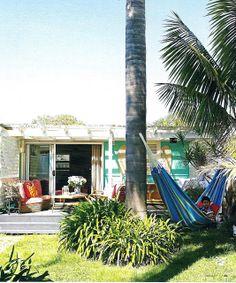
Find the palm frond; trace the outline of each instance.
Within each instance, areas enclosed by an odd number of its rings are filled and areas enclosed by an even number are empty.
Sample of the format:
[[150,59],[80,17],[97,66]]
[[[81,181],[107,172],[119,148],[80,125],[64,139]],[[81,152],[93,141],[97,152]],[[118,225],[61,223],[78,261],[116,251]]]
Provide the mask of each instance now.
[[159,86],[157,92],[161,101],[165,102],[165,104],[169,106],[169,111],[177,116],[192,129],[197,129],[201,135],[213,133],[214,129],[217,129],[217,133],[223,134],[224,133],[230,133],[232,129],[232,121],[236,123],[234,118],[222,106],[215,102],[208,96],[199,92],[189,93],[188,88],[180,85],[167,83],[159,83],[155,85]]
[[222,170],[222,172],[227,178],[227,183],[226,181],[227,189],[231,186],[235,184],[236,178],[236,160],[230,156],[226,156],[223,158],[212,159],[210,163],[208,165],[204,166],[199,170],[201,173],[202,174],[209,174],[213,172],[218,169],[218,170]]
[[235,78],[236,76],[236,23],[236,0],[209,0],[208,7],[208,15],[211,16],[211,31],[213,51],[213,56],[217,59],[218,63],[222,66],[226,75],[231,74],[231,77]]
[[230,96],[232,87],[232,82],[227,81],[223,75],[220,67],[214,59],[208,52],[191,30],[184,24],[177,14],[174,13],[174,16],[167,20],[165,25],[166,29],[163,42],[164,46],[162,50],[162,58],[167,70],[170,70],[170,81],[186,87],[189,93],[196,92],[205,93],[210,96],[213,101],[221,105],[225,108],[232,108]]

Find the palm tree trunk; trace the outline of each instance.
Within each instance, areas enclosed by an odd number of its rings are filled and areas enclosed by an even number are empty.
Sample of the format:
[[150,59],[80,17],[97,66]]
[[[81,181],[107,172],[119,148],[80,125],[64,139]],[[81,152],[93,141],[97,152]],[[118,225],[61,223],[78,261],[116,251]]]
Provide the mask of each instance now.
[[236,188],[235,184],[231,184],[228,188],[226,192],[225,197],[223,204],[223,215],[225,220],[231,222],[235,225],[236,225]]
[[127,187],[126,202],[128,208],[132,208],[136,214],[143,218],[146,214],[146,152],[139,135],[141,132],[145,138],[146,136],[146,51],[145,28],[145,0],[127,0],[126,5],[126,189]]

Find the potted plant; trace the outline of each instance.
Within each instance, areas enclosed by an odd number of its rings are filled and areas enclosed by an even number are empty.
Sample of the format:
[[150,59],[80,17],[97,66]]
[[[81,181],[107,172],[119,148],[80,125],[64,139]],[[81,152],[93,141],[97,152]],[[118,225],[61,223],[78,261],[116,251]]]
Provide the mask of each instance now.
[[81,176],[72,176],[68,177],[68,185],[71,190],[72,188],[75,193],[80,193],[81,191],[82,186],[87,182],[86,178],[85,178]]

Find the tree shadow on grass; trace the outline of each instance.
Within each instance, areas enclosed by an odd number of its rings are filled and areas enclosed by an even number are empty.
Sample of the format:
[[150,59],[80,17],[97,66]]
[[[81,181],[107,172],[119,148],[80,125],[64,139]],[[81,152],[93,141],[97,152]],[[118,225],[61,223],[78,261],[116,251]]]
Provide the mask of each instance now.
[[158,282],[165,282],[169,280],[175,276],[179,274],[188,268],[193,264],[202,258],[208,258],[212,257],[221,256],[226,253],[230,250],[236,250],[236,243],[235,239],[227,234],[222,234],[222,231],[210,229],[209,231],[197,232],[191,232],[184,237],[184,250],[180,250],[178,254],[173,258],[172,262],[163,266],[158,270],[154,271],[150,271],[142,275],[135,278],[135,281]]
[[51,266],[52,266],[59,263],[60,261],[61,263],[62,257],[61,255],[56,255],[54,258],[46,262],[43,262],[45,263],[39,265],[40,267],[45,268]]

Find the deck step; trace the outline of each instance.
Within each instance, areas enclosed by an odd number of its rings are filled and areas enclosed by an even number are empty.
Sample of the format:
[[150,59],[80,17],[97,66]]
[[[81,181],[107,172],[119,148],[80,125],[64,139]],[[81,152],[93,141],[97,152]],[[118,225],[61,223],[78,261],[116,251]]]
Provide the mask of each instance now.
[[30,230],[30,229],[19,232],[18,230],[9,230],[5,229],[3,233],[2,231],[1,233],[8,234],[15,234],[13,235],[18,234],[56,234],[60,231],[58,230],[47,230],[49,229],[45,230]]
[[0,218],[0,222],[30,222],[28,223],[33,222],[59,222],[62,218],[62,216],[57,215],[48,217],[46,216],[40,216],[42,215],[35,216],[29,215],[31,216],[25,215],[1,215]]
[[0,215],[0,233],[11,234],[55,234],[59,232],[59,228],[61,219],[65,216],[65,213],[54,213],[50,212],[42,214],[38,213],[18,214],[16,213],[8,215],[6,214]]
[[42,231],[46,232],[47,231],[54,231],[56,234],[59,230],[59,223],[55,222],[40,222],[42,223],[36,222],[30,222],[32,223],[24,222],[12,222],[8,223],[4,222],[0,222],[0,233],[5,233],[10,232],[19,234],[24,233],[28,231],[36,231],[34,232]]

